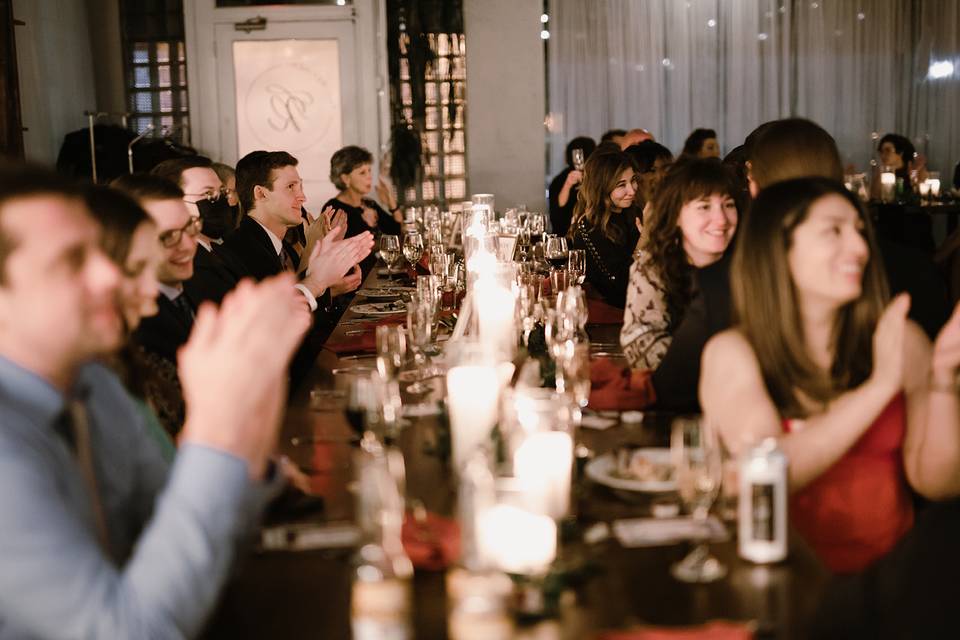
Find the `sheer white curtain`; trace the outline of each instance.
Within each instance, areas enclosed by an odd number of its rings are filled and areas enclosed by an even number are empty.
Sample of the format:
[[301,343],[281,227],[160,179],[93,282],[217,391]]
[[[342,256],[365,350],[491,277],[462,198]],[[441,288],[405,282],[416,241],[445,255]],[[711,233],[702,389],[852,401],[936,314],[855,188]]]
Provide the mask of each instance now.
[[[598,138],[606,129],[644,127],[653,132],[657,139],[678,154],[687,135],[696,127],[716,128],[724,153],[741,143],[747,134],[764,121],[793,115],[811,118],[834,135],[846,162],[863,168],[872,156],[874,133],[899,132],[914,140],[918,151],[927,155],[929,166],[949,176],[960,155],[960,0],[550,0],[548,54],[550,175],[562,169],[564,144],[578,134]],[[956,68],[948,78],[934,79],[927,77],[932,61],[951,61]]]

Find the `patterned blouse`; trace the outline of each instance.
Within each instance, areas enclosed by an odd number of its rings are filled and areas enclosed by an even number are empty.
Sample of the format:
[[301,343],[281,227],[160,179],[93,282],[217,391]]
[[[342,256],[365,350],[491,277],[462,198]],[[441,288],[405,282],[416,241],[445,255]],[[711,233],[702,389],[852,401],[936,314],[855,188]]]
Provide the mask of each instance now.
[[620,341],[624,353],[631,366],[638,369],[656,369],[659,365],[670,345],[672,338],[670,333],[671,317],[667,307],[665,287],[659,275],[650,263],[650,253],[639,249],[630,270],[623,326],[621,330]]

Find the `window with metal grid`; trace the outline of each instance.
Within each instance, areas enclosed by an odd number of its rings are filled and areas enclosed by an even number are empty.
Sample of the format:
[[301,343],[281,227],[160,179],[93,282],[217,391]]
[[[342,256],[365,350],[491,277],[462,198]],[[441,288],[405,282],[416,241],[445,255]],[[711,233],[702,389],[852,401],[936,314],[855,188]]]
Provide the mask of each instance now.
[[189,114],[182,0],[121,0],[120,7],[124,54],[128,118],[129,127],[138,134],[147,131],[151,124],[159,134],[173,137],[183,142],[189,142]]
[[[464,200],[468,197],[465,134],[466,101],[465,97],[466,69],[465,36],[461,33],[429,33],[428,37],[434,57],[427,65],[425,75],[426,116],[423,137],[426,158],[421,182],[403,192],[403,202],[408,205],[447,204]],[[400,33],[400,94],[404,117],[409,121],[413,121],[412,96],[409,66],[406,54],[407,34]]]

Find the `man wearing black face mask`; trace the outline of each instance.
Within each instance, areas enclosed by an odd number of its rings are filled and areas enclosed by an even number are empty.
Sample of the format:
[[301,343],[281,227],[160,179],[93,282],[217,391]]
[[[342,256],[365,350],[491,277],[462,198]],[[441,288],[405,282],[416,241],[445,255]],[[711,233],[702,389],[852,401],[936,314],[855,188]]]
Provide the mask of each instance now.
[[194,260],[194,277],[184,285],[192,299],[199,301],[209,299],[218,302],[235,286],[238,278],[235,272],[216,248],[232,230],[231,223],[237,219],[237,206],[230,207],[221,180],[213,169],[211,160],[200,155],[163,161],[150,172],[176,183],[184,192],[183,200],[191,213],[202,220],[202,230],[197,239],[198,247]]

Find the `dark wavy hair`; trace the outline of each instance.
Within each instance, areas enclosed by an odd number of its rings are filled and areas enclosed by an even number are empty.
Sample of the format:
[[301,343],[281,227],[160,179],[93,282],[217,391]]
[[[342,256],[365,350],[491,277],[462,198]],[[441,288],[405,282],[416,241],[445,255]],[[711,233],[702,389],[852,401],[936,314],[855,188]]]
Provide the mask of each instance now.
[[574,137],[566,146],[565,151],[565,159],[567,167],[572,167],[573,163],[572,154],[574,149],[578,148],[583,150],[584,160],[588,158],[597,147],[596,142],[591,138],[586,136]]
[[581,218],[589,229],[599,229],[604,236],[614,243],[620,243],[624,240],[622,230],[611,222],[614,215],[620,215],[612,210],[613,204],[609,196],[615,188],[621,174],[628,169],[632,169],[637,177],[639,172],[631,156],[617,149],[609,149],[601,145],[587,158],[570,229],[568,235],[572,237]]
[[[857,198],[839,182],[821,177],[808,177],[779,182],[762,190],[740,223],[730,278],[734,308],[733,321],[752,346],[771,399],[784,417],[804,417],[807,413],[799,399],[801,394],[824,406],[839,394],[860,384],[869,377],[873,367],[873,333],[888,297],[888,289],[871,221]],[[836,316],[832,333],[833,361],[826,377],[808,355],[802,325],[800,304],[789,265],[789,255],[795,229],[806,220],[813,205],[822,198],[835,195],[842,198],[854,208],[863,224],[863,236],[869,248],[869,258],[864,271],[861,295],[841,308]]]
[[641,248],[651,256],[646,268],[654,270],[664,284],[667,306],[674,327],[679,322],[692,297],[692,267],[683,246],[683,235],[678,223],[681,211],[687,203],[716,194],[728,196],[734,199],[739,213],[744,210],[744,198],[733,170],[714,158],[704,159],[684,157],[670,167],[662,181],[652,202],[649,216],[645,223]]
[[717,139],[716,130],[704,128],[697,128],[687,137],[682,150],[682,155],[696,156],[700,151],[705,141],[712,138]]
[[877,147],[878,152],[885,142],[890,142],[893,146],[897,154],[901,157],[903,164],[903,169],[908,171],[910,162],[912,162],[916,153],[915,147],[909,139],[899,134],[892,133],[888,133],[879,140]]

